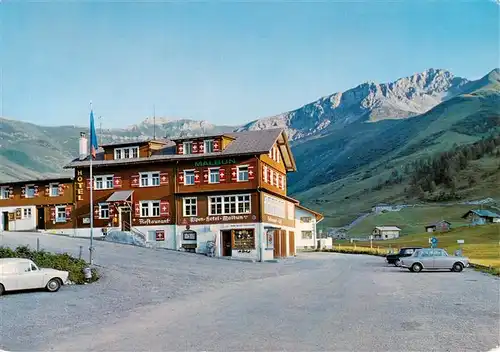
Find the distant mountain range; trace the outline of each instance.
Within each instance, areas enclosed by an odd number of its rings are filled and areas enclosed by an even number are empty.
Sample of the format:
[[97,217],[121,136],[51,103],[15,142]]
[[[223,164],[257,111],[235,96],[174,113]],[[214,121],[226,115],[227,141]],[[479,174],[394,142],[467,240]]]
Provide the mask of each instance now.
[[[292,142],[293,151],[297,160],[298,172],[290,175],[289,186],[292,193],[300,199],[328,214],[331,207],[329,194],[334,191],[341,194],[353,184],[359,183],[359,175],[369,173],[382,177],[388,172],[410,161],[438,151],[443,151],[452,148],[454,144],[471,143],[491,133],[498,133],[500,128],[500,69],[495,69],[481,79],[476,81],[454,76],[451,72],[441,69],[430,69],[389,83],[368,82],[348,90],[323,97],[298,109],[275,116],[259,119],[242,126],[218,126],[205,121],[157,118],[155,128],[151,116],[138,124],[118,129],[106,129],[98,131],[101,143],[153,138],[154,130],[157,137],[191,136],[238,130],[256,130],[279,127],[285,128]],[[40,174],[60,173],[64,164],[77,154],[79,132],[87,128],[73,126],[45,127],[8,119],[0,118],[0,181],[34,177]],[[345,195],[349,199],[356,191]],[[341,184],[343,191],[338,191]]]

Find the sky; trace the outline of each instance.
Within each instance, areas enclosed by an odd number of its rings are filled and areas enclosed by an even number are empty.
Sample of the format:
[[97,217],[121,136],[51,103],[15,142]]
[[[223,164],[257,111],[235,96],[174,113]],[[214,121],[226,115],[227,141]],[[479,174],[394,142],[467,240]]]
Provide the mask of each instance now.
[[404,1],[298,2],[153,2],[136,3],[111,1],[34,3],[10,1],[0,3],[1,116],[44,125],[88,125],[90,100],[96,116],[102,116],[103,128],[122,127],[140,122],[155,112],[157,117],[186,118],[209,121],[219,125],[235,125],[292,110],[326,95],[349,89],[367,81],[386,82],[434,67],[448,69],[456,75],[472,79],[480,78],[499,65],[499,4],[492,0],[462,1],[435,1],[413,0]]

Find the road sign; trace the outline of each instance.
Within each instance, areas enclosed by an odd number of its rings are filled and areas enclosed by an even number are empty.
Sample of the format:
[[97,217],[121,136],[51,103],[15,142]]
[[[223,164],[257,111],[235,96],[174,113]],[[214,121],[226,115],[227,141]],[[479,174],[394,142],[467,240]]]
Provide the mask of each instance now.
[[431,240],[431,246],[434,248],[437,246],[438,240],[436,237],[432,237]]

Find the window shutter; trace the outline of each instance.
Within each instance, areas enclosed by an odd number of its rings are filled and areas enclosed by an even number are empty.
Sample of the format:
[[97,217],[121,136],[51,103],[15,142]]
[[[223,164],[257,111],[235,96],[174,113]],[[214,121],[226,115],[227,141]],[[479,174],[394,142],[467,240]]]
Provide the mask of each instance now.
[[184,185],[184,173],[183,171],[179,171],[178,174],[178,182],[180,185]]
[[268,170],[267,166],[263,166],[263,172],[262,174],[263,180],[266,184],[268,181],[268,173],[267,175]]
[[168,173],[164,172],[165,173],[160,173],[160,185],[168,185],[169,182],[168,177]]
[[57,208],[53,207],[51,208],[50,209],[50,221],[55,221],[56,217],[56,209]]
[[283,189],[283,182],[282,175],[280,174],[278,174],[278,185],[279,189]]
[[58,187],[58,194],[59,196],[63,196],[64,194],[64,184],[60,184]]
[[267,177],[268,183],[272,185],[273,183],[273,181],[271,177],[272,173],[271,171],[272,171],[268,166],[267,171]]
[[114,188],[121,188],[122,186],[122,178],[119,176],[114,176],[113,178],[113,182]]
[[203,182],[205,183],[209,183],[209,170],[210,169],[206,168],[204,169],[203,170]]
[[287,181],[286,177],[286,173],[284,176],[283,174],[282,183],[282,189],[285,190],[286,188],[286,179]]
[[196,169],[194,172],[194,174],[195,184],[199,184],[200,182],[200,171]]
[[178,143],[177,146],[177,154],[183,154],[183,143],[181,142],[182,143]]
[[278,174],[277,172],[273,172],[273,185],[277,186],[278,187],[279,187],[277,177],[278,179]]
[[160,201],[160,216],[168,216],[170,215],[169,208],[169,202],[167,201],[162,201],[164,200]]
[[72,207],[71,205],[67,205],[65,209],[67,222],[69,220],[71,220],[72,211]]
[[218,140],[214,140],[213,145],[213,151],[215,152],[219,152],[220,150],[220,141]]
[[9,188],[9,198],[12,199],[14,198],[14,189],[11,185]]
[[140,203],[138,202],[136,202],[134,206],[135,211],[135,215],[136,217],[140,217]]
[[221,167],[219,170],[219,174],[220,182],[225,182],[226,172],[225,168]]
[[193,141],[192,144],[192,152],[194,153],[198,153],[198,143],[197,141]]
[[25,198],[26,192],[26,186],[23,186],[21,189],[21,193],[20,197],[23,198]]
[[34,196],[37,197],[39,196],[39,189],[38,185],[35,185],[34,188]]
[[253,180],[255,175],[253,174],[255,174],[254,170],[254,166],[253,165],[249,165],[248,168],[248,178],[249,180]]
[[201,141],[200,140],[199,145],[198,149],[199,153],[203,153],[205,152],[204,147],[204,141]]
[[135,174],[130,177],[131,183],[131,187],[139,187],[139,175],[137,174]]
[[234,166],[232,167],[231,168],[231,180],[233,181],[237,181],[237,168],[238,167]]
[[86,182],[87,182],[87,185],[86,186],[89,191],[91,187],[91,180],[89,177]]
[[99,207],[98,205],[94,205],[94,211],[93,213],[94,219],[99,219]]

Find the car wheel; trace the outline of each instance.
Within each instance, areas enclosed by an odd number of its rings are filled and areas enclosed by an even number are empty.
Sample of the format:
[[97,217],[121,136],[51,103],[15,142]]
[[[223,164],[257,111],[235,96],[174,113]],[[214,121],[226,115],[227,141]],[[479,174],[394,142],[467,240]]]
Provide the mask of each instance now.
[[401,262],[398,258],[394,263],[394,264],[396,267],[400,267],[401,266]]
[[412,272],[417,272],[417,273],[421,271],[423,269],[421,264],[417,263],[416,263],[414,264],[413,264],[411,268],[412,270]]
[[0,285],[0,296],[4,294],[3,293],[5,292],[5,289],[3,285],[1,283]]
[[60,289],[61,285],[61,281],[58,278],[54,278],[50,280],[49,281],[46,286],[46,289],[50,292],[56,292]]
[[458,262],[454,264],[452,270],[454,272],[461,272],[463,269],[463,265],[460,263]]

